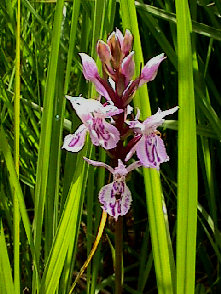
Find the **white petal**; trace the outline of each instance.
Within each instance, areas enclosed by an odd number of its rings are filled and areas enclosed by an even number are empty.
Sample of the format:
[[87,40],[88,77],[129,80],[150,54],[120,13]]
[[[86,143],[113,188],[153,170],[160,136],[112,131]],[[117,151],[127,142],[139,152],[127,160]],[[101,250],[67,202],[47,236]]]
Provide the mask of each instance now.
[[114,169],[110,166],[106,164],[103,162],[102,162],[91,160],[85,157],[82,158],[90,164],[94,166],[103,167],[110,171],[113,175],[114,172]]
[[142,166],[142,163],[139,161],[135,161],[134,163],[130,164],[127,168],[128,173],[133,170]]
[[163,111],[159,108],[157,113],[147,118],[144,122],[145,128],[149,127],[153,127],[157,128],[159,126],[163,124],[164,120],[163,118],[168,115],[175,113],[179,108],[178,106],[177,106],[170,109]]
[[79,126],[79,127],[74,134],[70,134],[65,137],[64,139],[64,143],[62,147],[63,148],[69,151],[73,152],[77,152],[81,150],[83,148],[87,131],[87,129],[83,124]]

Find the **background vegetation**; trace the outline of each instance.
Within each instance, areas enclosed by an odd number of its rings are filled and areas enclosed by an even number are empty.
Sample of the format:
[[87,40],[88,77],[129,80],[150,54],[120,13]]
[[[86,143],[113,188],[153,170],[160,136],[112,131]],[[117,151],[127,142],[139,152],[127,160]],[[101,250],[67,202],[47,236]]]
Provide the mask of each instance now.
[[[89,253],[96,236],[101,216],[101,209],[97,197],[99,190],[105,183],[105,171],[85,164],[81,157],[86,155],[105,162],[104,150],[93,149],[89,141],[79,154],[69,153],[61,149],[63,137],[79,125],[79,119],[64,98],[64,94],[93,98],[97,97],[95,89],[83,79],[79,52],[85,52],[97,59],[95,46],[98,39],[105,39],[116,27],[124,31],[127,27],[134,35],[136,73],[139,74],[140,66],[156,55],[165,52],[167,58],[160,67],[158,75],[154,81],[139,89],[133,102],[135,106],[139,105],[144,119],[159,107],[164,110],[179,105],[179,114],[166,122],[161,130],[171,160],[161,165],[160,173],[146,169],[136,172],[127,180],[133,196],[133,204],[129,214],[124,217],[123,249],[124,253],[124,293],[199,293],[221,293],[220,269],[221,259],[220,188],[221,90],[220,76],[221,68],[221,27],[220,23],[221,5],[219,0],[191,0],[163,1],[88,0],[56,1],[1,0],[0,5],[0,107],[1,111],[0,150],[1,163],[0,178],[0,293],[69,293],[73,281]],[[109,217],[101,242],[92,262],[78,284],[75,293],[114,293],[114,258],[115,244],[114,239],[115,221]]]

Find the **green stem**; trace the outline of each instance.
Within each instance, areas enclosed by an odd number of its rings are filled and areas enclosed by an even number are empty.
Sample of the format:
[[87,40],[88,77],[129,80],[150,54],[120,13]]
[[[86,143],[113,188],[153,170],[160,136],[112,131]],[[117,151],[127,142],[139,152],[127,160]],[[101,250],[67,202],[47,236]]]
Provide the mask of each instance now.
[[[18,178],[19,178],[19,148],[20,126],[20,19],[21,7],[20,0],[18,0],[17,5],[17,17],[16,40],[16,53],[15,88],[14,112],[14,155],[15,167]],[[13,196],[13,215],[14,237],[14,275],[15,293],[18,294],[20,293],[20,245],[19,247],[20,241],[20,216],[18,199],[15,190]]]
[[122,273],[123,263],[123,217],[121,216],[119,216],[115,226],[115,294],[120,294],[122,293],[123,279],[123,271]]

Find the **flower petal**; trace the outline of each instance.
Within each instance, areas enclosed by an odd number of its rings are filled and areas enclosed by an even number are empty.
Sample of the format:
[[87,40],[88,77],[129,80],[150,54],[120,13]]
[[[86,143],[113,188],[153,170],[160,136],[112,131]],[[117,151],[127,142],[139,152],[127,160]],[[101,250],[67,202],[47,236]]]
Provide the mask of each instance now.
[[80,118],[84,124],[88,125],[93,118],[93,114],[96,113],[94,112],[101,113],[104,118],[106,116],[102,112],[103,110],[103,106],[98,100],[92,99],[88,99],[81,97],[76,97],[66,96],[67,99],[71,102],[72,106],[75,110],[77,114]]
[[84,53],[79,53],[80,56],[82,60],[83,72],[85,79],[89,80],[93,80],[97,78],[99,76],[98,71],[97,65],[96,64],[93,58]]
[[103,105],[97,100],[93,99],[89,99],[81,97],[73,97],[66,95],[65,97],[71,102],[72,106],[75,110],[79,117],[81,117],[82,114],[87,114],[92,113],[97,110],[103,108]]
[[117,115],[125,111],[122,109],[118,109],[116,106],[112,105],[106,105],[105,107],[104,105],[104,109],[103,107],[105,114],[106,112],[106,116],[104,117],[108,117],[107,118],[112,116]]
[[81,97],[73,97],[66,95],[66,97],[71,103],[73,107],[78,115],[82,120],[82,121],[86,121],[92,118],[91,114],[92,114],[96,117],[104,118],[108,118],[114,115],[115,115],[119,114],[123,112],[123,109],[118,109],[116,106],[112,105],[102,105],[98,100],[92,99],[88,99]]
[[130,150],[127,155],[125,159],[125,161],[127,161],[132,157],[136,150],[136,147],[138,143],[134,145]]
[[79,127],[74,134],[70,134],[65,137],[64,139],[64,143],[62,147],[63,148],[69,151],[73,152],[77,152],[81,150],[83,148],[87,131],[87,129],[83,124],[79,126]]
[[91,160],[85,157],[83,157],[84,160],[88,162],[88,164],[90,164],[94,166],[103,167],[110,171],[113,175],[114,172],[114,169],[110,166],[106,164],[103,162],[102,162]]
[[110,100],[110,98],[105,88],[101,83],[99,80],[100,80],[100,75],[99,77],[98,69],[95,62],[93,58],[84,53],[79,53],[80,56],[82,60],[83,72],[85,79],[92,81],[95,85],[96,89],[99,94],[103,96],[108,100]]
[[88,125],[88,130],[89,130],[92,143],[96,146],[101,146],[106,149],[110,149],[115,148],[120,138],[120,134],[116,127],[112,125],[109,123],[105,122],[105,120],[100,118],[95,118],[93,119],[93,123],[92,125]]
[[134,162],[127,167],[127,171],[128,173],[135,169],[136,169],[142,166],[142,163],[140,161],[136,161]]
[[163,118],[168,115],[172,114],[178,110],[180,108],[177,106],[167,110],[163,111],[159,108],[157,113],[147,118],[144,122],[145,127],[152,127],[156,128],[164,123],[164,119]]
[[138,121],[139,120],[135,120],[133,121],[126,121],[127,125],[134,130],[135,133],[139,133],[142,134],[145,128],[144,124]]
[[168,155],[167,155],[163,140],[158,136],[154,134],[153,134],[146,136],[145,134],[136,145],[136,152],[139,159],[142,164],[147,167],[159,169],[160,163],[168,161],[169,159]]
[[158,68],[160,64],[166,57],[164,57],[164,54],[157,55],[159,56],[154,57],[148,61],[142,70],[141,73],[139,86],[143,85],[143,84],[148,82],[154,80],[157,74],[158,70]]
[[116,181],[102,187],[99,193],[99,200],[102,205],[103,210],[105,210],[108,214],[112,216],[117,220],[118,216],[122,216],[126,214],[128,211],[130,207],[132,200],[131,193],[125,182],[121,181],[118,182]]
[[100,81],[98,80],[100,79],[93,79],[95,80],[91,80],[94,84],[97,92],[102,96],[106,98],[107,101],[111,100],[109,95],[107,91]]

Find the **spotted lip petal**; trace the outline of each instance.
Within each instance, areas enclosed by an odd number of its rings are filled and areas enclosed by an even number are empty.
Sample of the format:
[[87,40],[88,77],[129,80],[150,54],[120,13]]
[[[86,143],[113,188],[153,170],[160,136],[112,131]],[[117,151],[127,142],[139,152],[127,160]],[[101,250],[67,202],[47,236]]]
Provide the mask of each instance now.
[[120,134],[116,127],[107,122],[103,119],[99,118],[93,118],[92,121],[93,121],[92,125],[88,125],[88,129],[90,134],[90,137],[92,142],[95,146],[99,146],[99,145],[106,149],[111,149],[116,147],[117,143],[120,139]]
[[125,182],[121,181],[119,182],[115,181],[111,183],[106,185],[102,188],[101,189],[99,193],[99,200],[102,205],[102,209],[104,210],[110,215],[114,217],[117,222],[118,217],[127,214],[128,211],[131,205],[132,200],[131,193]]
[[175,107],[165,111],[161,111],[159,108],[157,113],[149,117],[142,123],[136,120],[128,122],[127,123],[131,129],[132,127],[135,133],[140,134],[141,138],[131,149],[126,156],[125,161],[128,161],[133,155],[136,150],[136,152],[138,157],[143,166],[153,168],[159,169],[160,164],[169,160],[164,144],[163,140],[157,135],[157,127],[163,124],[164,120],[163,118],[168,115],[172,114],[177,111],[179,107]]
[[118,159],[118,166],[113,169],[113,168],[106,164],[102,162],[91,160],[85,157],[84,156],[84,160],[91,164],[95,166],[103,167],[110,171],[113,175],[113,182],[102,187],[99,193],[99,200],[102,205],[103,210],[105,210],[108,214],[112,216],[117,220],[118,216],[122,216],[126,214],[130,207],[132,200],[131,193],[125,182],[125,178],[129,172],[141,166],[142,166],[141,161],[137,161],[126,167],[120,159]]
[[136,151],[137,155],[141,162],[143,166],[151,168],[159,169],[161,163],[168,161],[169,159],[168,155],[167,155],[163,140],[158,136],[154,134],[152,134],[148,136],[143,136],[136,146]]

